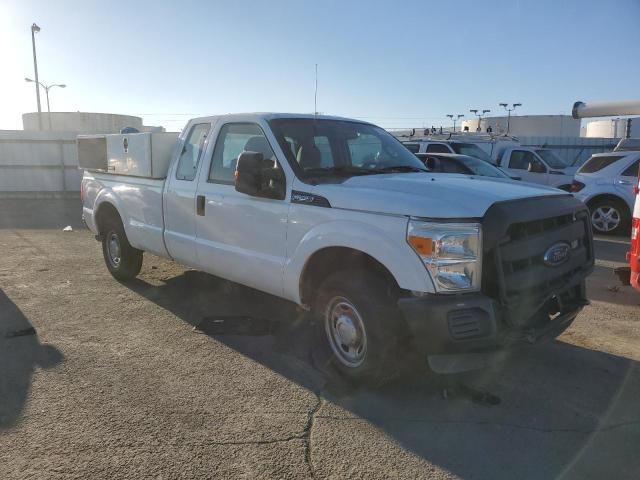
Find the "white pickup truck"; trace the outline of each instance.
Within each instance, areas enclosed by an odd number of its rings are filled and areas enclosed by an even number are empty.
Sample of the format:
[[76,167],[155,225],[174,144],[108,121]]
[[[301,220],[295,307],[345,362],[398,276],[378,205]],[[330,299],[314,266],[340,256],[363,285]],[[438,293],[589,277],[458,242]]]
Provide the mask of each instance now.
[[570,191],[574,175],[578,168],[570,165],[562,159],[551,150],[546,148],[517,146],[503,150],[501,154],[497,159],[496,164],[510,175],[516,175],[521,177],[523,181],[542,184],[562,189],[566,191]]
[[[421,162],[394,137],[372,124],[336,117],[283,114],[237,114],[192,119],[179,136],[172,155],[157,153],[158,168],[130,168],[141,160],[130,154],[136,135],[107,136],[111,151],[101,151],[97,161],[78,139],[80,164],[85,167],[82,188],[84,222],[102,243],[106,266],[116,279],[125,281],[139,274],[145,251],[269,293],[308,308],[322,323],[335,365],[343,373],[360,380],[387,374],[398,348],[414,348],[425,354],[432,369],[442,372],[473,368],[504,347],[558,335],[570,324],[586,303],[584,282],[594,263],[590,217],[584,204],[560,190],[508,181],[497,182],[470,175],[428,173]],[[112,154],[120,158],[123,170],[106,164]]]

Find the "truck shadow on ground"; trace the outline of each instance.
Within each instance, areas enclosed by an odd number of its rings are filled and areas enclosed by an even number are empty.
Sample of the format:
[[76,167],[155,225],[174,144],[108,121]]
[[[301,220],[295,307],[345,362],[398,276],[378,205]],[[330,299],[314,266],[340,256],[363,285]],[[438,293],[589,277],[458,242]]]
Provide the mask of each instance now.
[[[280,299],[195,271],[188,271],[155,286],[140,278],[128,284],[129,288],[173,313],[177,317],[244,355],[319,395],[324,405],[315,415],[315,425],[331,425],[323,434],[337,437],[346,450],[339,465],[314,464],[319,477],[357,470],[365,477],[382,475],[372,460],[381,455],[397,455],[400,463],[426,461],[462,478],[601,478],[612,475],[616,478],[636,478],[640,463],[636,449],[640,442],[640,370],[632,360],[555,341],[509,355],[492,367],[477,373],[467,380],[501,397],[502,404],[492,407],[472,402],[464,398],[442,399],[439,384],[421,363],[409,358],[404,370],[412,372],[376,388],[357,388],[332,376],[318,329],[310,324],[308,315]],[[219,317],[264,319],[265,324],[260,321],[225,327],[236,334],[220,334]],[[381,431],[395,442],[379,451],[379,443],[371,439]],[[351,432],[355,427],[369,433],[355,435]]]
[[25,402],[31,386],[31,378],[35,367],[52,368],[63,361],[63,354],[53,346],[40,343],[37,334],[28,320],[24,315],[2,290],[0,290],[0,429],[10,427],[18,421],[24,408]]

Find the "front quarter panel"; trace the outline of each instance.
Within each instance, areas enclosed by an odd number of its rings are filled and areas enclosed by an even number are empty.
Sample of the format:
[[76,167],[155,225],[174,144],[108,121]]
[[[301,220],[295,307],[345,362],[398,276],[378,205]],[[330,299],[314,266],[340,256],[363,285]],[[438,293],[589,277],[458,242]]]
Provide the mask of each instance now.
[[426,269],[419,258],[406,241],[407,217],[372,214],[333,208],[291,204],[287,236],[287,259],[284,269],[284,293],[287,298],[300,304],[300,282],[306,265],[314,253],[329,247],[345,247],[360,251],[369,255],[386,267],[402,289],[433,293],[434,287]]

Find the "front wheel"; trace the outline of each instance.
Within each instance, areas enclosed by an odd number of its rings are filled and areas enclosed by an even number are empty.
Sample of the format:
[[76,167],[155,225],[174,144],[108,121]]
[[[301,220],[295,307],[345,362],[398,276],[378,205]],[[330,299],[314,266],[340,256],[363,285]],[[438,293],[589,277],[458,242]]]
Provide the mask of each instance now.
[[115,219],[110,221],[102,235],[102,244],[103,254],[106,265],[112,276],[118,280],[123,281],[131,280],[137,276],[141,269],[143,260],[143,252],[131,246],[128,241],[122,223]]
[[324,332],[332,357],[332,362],[336,369],[344,375],[358,381],[379,381],[394,376],[393,366],[398,344],[398,327],[399,315],[392,295],[386,283],[373,272],[363,271],[341,271],[331,275],[322,283],[313,306],[315,316],[322,322]]

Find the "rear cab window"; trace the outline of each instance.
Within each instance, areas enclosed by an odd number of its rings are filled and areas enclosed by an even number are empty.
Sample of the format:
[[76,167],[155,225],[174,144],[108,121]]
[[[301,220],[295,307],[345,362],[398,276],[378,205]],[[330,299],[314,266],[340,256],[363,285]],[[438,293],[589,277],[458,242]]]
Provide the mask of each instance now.
[[204,144],[210,127],[210,123],[202,123],[192,126],[186,139],[178,161],[176,172],[176,179],[180,180],[193,181],[197,172],[199,162],[204,148]]
[[450,148],[446,145],[441,143],[432,143],[427,145],[426,152],[429,153],[452,153]]
[[589,159],[580,169],[578,173],[594,173],[599,171],[626,157],[623,155],[607,155],[605,156],[594,156]]

